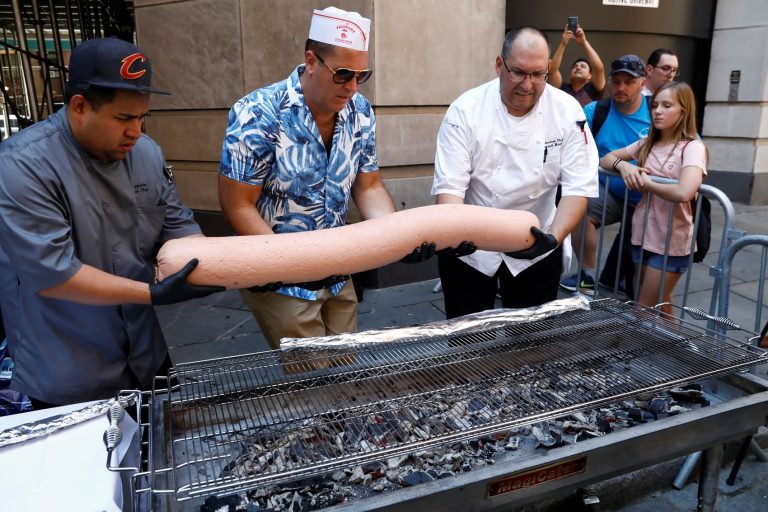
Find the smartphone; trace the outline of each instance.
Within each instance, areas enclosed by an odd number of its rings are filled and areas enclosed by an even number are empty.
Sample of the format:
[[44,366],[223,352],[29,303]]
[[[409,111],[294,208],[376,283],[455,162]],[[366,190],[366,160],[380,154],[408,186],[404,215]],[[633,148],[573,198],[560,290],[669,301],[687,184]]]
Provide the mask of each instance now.
[[576,33],[578,25],[578,16],[569,16],[567,20],[567,29],[573,33],[574,34]]

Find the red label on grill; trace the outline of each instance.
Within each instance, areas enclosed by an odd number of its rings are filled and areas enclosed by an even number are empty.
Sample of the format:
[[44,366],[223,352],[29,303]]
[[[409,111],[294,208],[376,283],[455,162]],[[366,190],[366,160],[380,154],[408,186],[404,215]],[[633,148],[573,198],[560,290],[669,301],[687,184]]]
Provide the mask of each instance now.
[[552,481],[568,477],[576,474],[583,473],[586,467],[587,456],[580,457],[520,473],[492,482],[488,484],[487,493],[488,498],[512,492],[519,491]]

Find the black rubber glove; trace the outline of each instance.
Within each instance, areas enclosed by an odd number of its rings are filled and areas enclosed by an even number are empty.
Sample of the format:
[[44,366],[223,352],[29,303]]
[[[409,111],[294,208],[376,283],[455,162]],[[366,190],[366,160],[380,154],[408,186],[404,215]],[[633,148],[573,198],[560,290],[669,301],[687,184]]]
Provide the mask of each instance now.
[[459,246],[454,248],[450,247],[437,251],[438,254],[446,254],[458,257],[466,256],[474,253],[477,249],[476,245],[470,241],[464,241],[459,244]]
[[434,256],[436,247],[435,243],[424,242],[411,253],[402,258],[399,262],[406,263],[419,263],[427,260]]
[[279,282],[273,282],[265,284],[265,285],[249,287],[248,289],[249,291],[258,293],[263,292],[275,292],[280,288],[284,286],[282,282],[278,281]]
[[533,246],[524,250],[504,253],[508,256],[519,259],[533,259],[556,248],[558,244],[555,236],[544,232],[534,226],[532,226],[530,230],[536,239]]
[[196,298],[204,297],[213,293],[224,291],[226,288],[219,286],[204,286],[194,285],[187,282],[187,278],[197,266],[199,262],[195,257],[187,263],[182,269],[160,281],[149,285],[151,301],[152,305],[164,305],[177,303]]

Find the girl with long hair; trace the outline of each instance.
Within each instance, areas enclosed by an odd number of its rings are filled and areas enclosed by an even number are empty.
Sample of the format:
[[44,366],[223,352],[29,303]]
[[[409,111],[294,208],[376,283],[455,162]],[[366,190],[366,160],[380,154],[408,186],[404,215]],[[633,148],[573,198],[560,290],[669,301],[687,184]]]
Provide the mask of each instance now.
[[[672,291],[689,264],[689,257],[693,235],[693,210],[691,204],[705,176],[708,159],[707,148],[697,136],[695,102],[693,92],[685,82],[665,84],[656,91],[651,100],[652,125],[648,136],[624,148],[612,151],[600,159],[600,167],[619,171],[628,189],[643,192],[643,196],[634,213],[632,224],[633,261],[640,267],[641,279],[637,301],[649,307],[657,304],[663,276],[663,288],[660,302],[670,303],[662,307],[662,311],[672,313]],[[666,268],[663,264],[670,213],[672,217],[672,233],[670,238]],[[675,184],[653,182],[650,176],[658,176],[678,180]],[[627,160],[637,160],[636,166]]]

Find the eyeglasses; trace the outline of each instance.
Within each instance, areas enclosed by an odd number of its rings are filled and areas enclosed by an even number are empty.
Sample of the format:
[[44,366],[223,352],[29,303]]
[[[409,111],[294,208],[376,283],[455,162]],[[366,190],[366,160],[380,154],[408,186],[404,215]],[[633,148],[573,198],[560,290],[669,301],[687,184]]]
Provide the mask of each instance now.
[[342,84],[350,82],[353,78],[357,78],[357,84],[363,84],[371,77],[373,70],[371,69],[355,70],[347,68],[340,68],[334,69],[327,65],[319,55],[315,53],[315,55],[320,62],[322,64],[332,72],[333,76],[333,81],[338,84]]
[[657,69],[660,69],[664,75],[671,75],[675,77],[679,77],[680,73],[679,69],[668,65],[663,65],[665,66],[651,66]]
[[642,62],[634,60],[618,59],[611,62],[611,75],[615,72],[622,71],[630,72],[632,74],[636,76],[645,76],[645,68]]
[[502,62],[508,74],[510,80],[514,82],[520,82],[525,81],[526,77],[530,77],[532,83],[536,83],[538,84],[546,82],[548,77],[549,72],[541,72],[527,73],[521,70],[515,69],[511,70],[507,67],[506,63],[502,57]]

